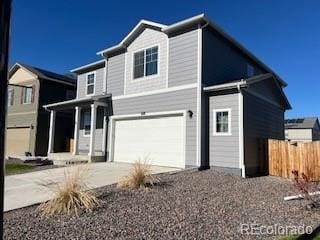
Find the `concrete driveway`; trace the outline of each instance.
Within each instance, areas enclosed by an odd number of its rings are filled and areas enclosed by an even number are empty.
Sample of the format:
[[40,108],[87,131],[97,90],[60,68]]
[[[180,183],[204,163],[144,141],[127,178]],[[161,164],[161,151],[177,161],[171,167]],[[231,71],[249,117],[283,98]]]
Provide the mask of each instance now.
[[[41,183],[56,182],[63,182],[64,176],[65,168],[57,168],[23,174],[14,175],[5,177],[5,194],[4,211],[7,211],[28,206],[49,200],[52,196],[52,192],[47,187],[41,186]],[[127,175],[132,166],[132,164],[110,162],[104,162],[102,163],[96,163],[88,165],[89,167],[88,176],[86,180],[86,183],[90,189],[96,188],[116,183],[123,177]],[[166,167],[152,166],[153,173],[160,173],[179,170],[180,169]]]

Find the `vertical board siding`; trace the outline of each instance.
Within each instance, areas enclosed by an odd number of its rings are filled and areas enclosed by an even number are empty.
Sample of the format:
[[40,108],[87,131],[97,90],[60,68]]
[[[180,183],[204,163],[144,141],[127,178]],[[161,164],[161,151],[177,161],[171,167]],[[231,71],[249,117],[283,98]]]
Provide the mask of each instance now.
[[320,181],[320,165],[319,161],[320,157],[320,141],[318,141],[307,143],[298,143],[297,145],[293,145],[289,142],[269,139],[268,144],[269,170],[269,174],[274,176],[278,176],[288,178],[292,178],[292,170],[298,170],[300,174],[304,173],[314,181]]
[[[95,90],[94,95],[99,95],[103,94],[103,83],[105,78],[104,76],[105,72],[104,68],[105,67],[94,70],[96,73],[95,86]],[[83,73],[78,75],[77,86],[77,97],[78,99],[87,97],[86,92],[86,77],[87,73]]]
[[[211,166],[223,167],[234,168],[239,168],[239,106],[238,93],[233,93],[233,94],[213,96],[209,96],[209,160]],[[213,133],[214,126],[213,125],[213,110],[221,109],[225,109],[230,107],[231,111],[231,136],[214,136]]]
[[244,138],[245,148],[245,165],[247,173],[250,174],[263,173],[266,169],[267,161],[265,157],[266,153],[266,141],[268,138],[279,139],[284,139],[284,110],[263,100],[244,91],[244,132],[245,140]]
[[115,100],[112,101],[113,115],[139,114],[142,112],[160,112],[169,111],[186,110],[190,110],[194,113],[191,119],[188,115],[187,120],[186,126],[187,130],[186,137],[186,166],[196,166],[196,121],[197,117],[196,100],[196,88],[192,89],[184,90],[172,92],[132,98]]
[[[167,79],[167,54],[168,48],[167,39],[167,35],[160,31],[155,30],[147,28],[128,46],[126,54],[126,69],[124,70],[126,75],[125,80],[125,94],[131,94],[140,93],[146,91],[150,91],[160,89],[166,87]],[[145,77],[146,78],[133,79],[133,56],[134,52],[158,45],[158,74],[153,76]]]
[[249,64],[254,67],[254,74],[256,75],[265,72],[261,69],[246,56],[224,39],[216,32],[206,27],[203,31],[203,67],[202,65],[203,73],[203,83],[208,86],[210,85],[224,82],[248,77],[247,70],[248,63]]
[[113,95],[111,96],[116,96],[123,95],[124,93],[124,86],[125,66],[125,55],[126,54],[122,53],[121,54],[111,57],[108,60],[107,75],[107,93],[111,93]]
[[197,29],[175,36],[169,38],[169,61],[168,86],[172,87],[180,85],[188,84],[197,82],[197,77],[198,55],[198,30]]

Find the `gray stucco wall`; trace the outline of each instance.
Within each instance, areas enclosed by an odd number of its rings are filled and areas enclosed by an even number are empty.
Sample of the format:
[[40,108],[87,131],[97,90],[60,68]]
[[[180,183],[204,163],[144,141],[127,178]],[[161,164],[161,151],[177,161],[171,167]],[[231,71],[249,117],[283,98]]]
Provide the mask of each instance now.
[[165,93],[157,94],[125,99],[113,100],[112,105],[113,111],[113,115],[138,114],[142,112],[161,112],[165,111],[186,110],[191,110],[193,114],[192,118],[187,117],[187,121],[186,125],[187,131],[186,137],[187,141],[186,146],[186,166],[196,166],[196,121],[197,117],[196,100],[196,88],[195,88]]
[[108,59],[107,74],[107,93],[111,93],[113,96],[117,96],[125,94],[124,93],[124,79],[125,71],[124,73],[125,65],[125,55],[126,54],[122,53],[121,54],[113,56]]
[[[238,93],[234,93],[230,94],[224,95],[209,96],[209,160],[210,166],[222,167],[229,168],[239,168],[239,112]],[[214,118],[213,110],[222,109],[231,109],[231,136],[214,136],[213,131],[214,128],[213,123],[213,116]]]
[[187,84],[193,83],[197,82],[197,77],[198,55],[198,29],[196,29],[174,36],[169,37],[169,73],[168,71],[169,79],[168,86],[170,87]]
[[216,32],[206,27],[203,31],[203,67],[202,65],[203,72],[202,76],[204,85],[210,85],[227,81],[235,80],[247,77],[247,68],[248,64],[254,67],[254,74],[256,75],[264,72],[256,64],[251,61],[245,56],[236,48],[229,43],[224,39]]
[[267,102],[245,91],[244,92],[244,143],[245,165],[247,174],[261,174],[267,172],[267,147],[266,142],[268,138],[273,139],[284,139],[284,109]]
[[[105,73],[104,68],[100,68],[93,71],[91,71],[96,73],[95,88],[94,95],[99,95],[103,94],[103,89],[104,75]],[[77,86],[77,98],[83,98],[87,96],[86,93],[86,82],[87,78],[86,77],[88,73],[83,73],[78,75]]]

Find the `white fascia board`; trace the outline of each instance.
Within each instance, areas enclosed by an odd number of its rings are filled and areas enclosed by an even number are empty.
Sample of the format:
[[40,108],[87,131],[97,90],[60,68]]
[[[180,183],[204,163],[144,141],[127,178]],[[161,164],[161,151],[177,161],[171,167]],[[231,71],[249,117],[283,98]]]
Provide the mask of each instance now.
[[203,13],[195,16],[182,21],[180,21],[176,23],[162,28],[162,31],[168,33],[166,32],[172,31],[178,28],[180,28],[193,23],[194,22],[196,22],[204,18],[206,16]]
[[106,49],[102,50],[98,52],[97,51],[97,55],[102,55],[108,52],[116,50],[119,50],[126,47],[126,42],[139,28],[143,25],[147,25],[156,27],[161,29],[167,26],[159,23],[158,23],[146,20],[141,20],[130,32],[120,43],[116,45]]
[[216,85],[207,87],[204,87],[203,90],[207,92],[212,91],[226,90],[227,89],[238,88],[238,86],[243,87],[245,87],[247,84],[247,82],[243,80],[238,82],[233,83],[229,83]]
[[75,68],[69,71],[72,72],[76,72],[83,69],[99,64],[104,62],[106,60],[104,59],[96,61],[92,63],[91,63]]

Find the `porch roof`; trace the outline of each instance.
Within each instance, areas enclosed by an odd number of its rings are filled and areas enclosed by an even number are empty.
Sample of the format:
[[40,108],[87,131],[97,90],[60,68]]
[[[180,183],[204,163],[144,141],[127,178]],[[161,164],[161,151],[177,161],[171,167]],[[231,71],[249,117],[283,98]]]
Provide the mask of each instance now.
[[89,105],[95,102],[97,103],[106,104],[106,103],[104,100],[111,97],[111,94],[107,94],[103,95],[98,95],[82,98],[78,99],[74,99],[61,102],[54,103],[42,106],[47,110],[62,110],[71,109],[78,106],[82,106]]

